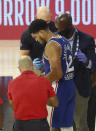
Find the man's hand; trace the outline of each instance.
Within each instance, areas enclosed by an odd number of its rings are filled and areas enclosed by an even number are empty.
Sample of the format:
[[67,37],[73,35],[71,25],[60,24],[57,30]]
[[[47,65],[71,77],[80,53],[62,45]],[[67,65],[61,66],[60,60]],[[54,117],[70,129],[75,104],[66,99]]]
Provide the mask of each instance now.
[[35,69],[41,69],[42,65],[42,61],[38,58],[35,58],[33,61],[33,65]]
[[11,106],[11,107],[14,111],[14,107],[13,102],[12,100],[9,100],[9,102]]
[[87,58],[85,54],[79,49],[79,52],[78,50],[77,56],[78,60],[84,63],[87,63]]

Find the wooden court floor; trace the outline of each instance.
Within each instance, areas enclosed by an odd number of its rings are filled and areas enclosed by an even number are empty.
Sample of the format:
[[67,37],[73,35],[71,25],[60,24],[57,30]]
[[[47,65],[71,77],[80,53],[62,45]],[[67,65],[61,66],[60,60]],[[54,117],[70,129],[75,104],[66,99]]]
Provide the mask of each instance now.
[[18,40],[0,40],[0,76],[11,76],[15,77],[19,74],[18,65],[18,60],[20,55],[19,53],[19,49],[20,41]]

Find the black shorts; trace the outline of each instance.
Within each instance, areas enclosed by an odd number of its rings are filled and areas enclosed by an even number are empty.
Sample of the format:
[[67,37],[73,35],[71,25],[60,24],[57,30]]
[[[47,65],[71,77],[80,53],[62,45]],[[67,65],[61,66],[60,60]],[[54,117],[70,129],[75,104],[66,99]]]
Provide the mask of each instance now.
[[50,131],[49,124],[48,125],[47,119],[43,119],[29,120],[18,120],[16,119],[13,126],[13,131]]

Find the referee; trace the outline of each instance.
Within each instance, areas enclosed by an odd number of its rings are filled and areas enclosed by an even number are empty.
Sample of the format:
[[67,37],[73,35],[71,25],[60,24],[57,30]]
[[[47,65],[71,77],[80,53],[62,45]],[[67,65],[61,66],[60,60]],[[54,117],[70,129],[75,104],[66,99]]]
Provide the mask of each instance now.
[[13,127],[13,131],[50,131],[49,126],[46,118],[47,118],[48,113],[46,108],[46,104],[50,105],[51,106],[58,106],[58,100],[52,87],[51,83],[45,78],[41,76],[36,75],[32,70],[33,70],[32,65],[32,61],[30,57],[28,56],[21,56],[20,60],[19,61],[19,69],[21,73],[21,75],[11,81],[8,86],[8,94],[9,102],[11,105],[14,111],[15,122]]

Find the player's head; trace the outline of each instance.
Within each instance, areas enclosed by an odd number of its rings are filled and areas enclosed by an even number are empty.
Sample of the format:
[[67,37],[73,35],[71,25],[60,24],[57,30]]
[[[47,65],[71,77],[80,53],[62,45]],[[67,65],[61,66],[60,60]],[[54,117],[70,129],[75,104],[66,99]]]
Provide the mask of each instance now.
[[71,14],[65,13],[63,14],[62,14],[58,16],[57,17],[55,23],[56,27],[58,31],[58,32],[62,32],[63,31],[64,32],[63,36],[65,34],[66,35],[71,31],[72,27],[72,17],[69,15]]
[[47,41],[46,40],[48,34],[49,28],[47,23],[45,23],[47,22],[41,19],[37,19],[35,20],[30,24],[29,29],[29,33],[31,34],[34,39],[42,44],[43,44]]
[[29,70],[33,70],[33,66],[32,61],[30,57],[31,56],[23,55],[25,56],[21,56],[19,60],[19,68],[20,72],[28,71]]
[[40,6],[42,7],[38,8],[36,15],[36,19],[40,19],[44,20],[49,24],[51,20],[51,13],[48,7],[44,6]]

